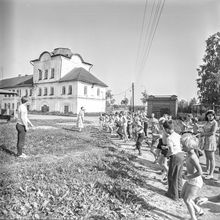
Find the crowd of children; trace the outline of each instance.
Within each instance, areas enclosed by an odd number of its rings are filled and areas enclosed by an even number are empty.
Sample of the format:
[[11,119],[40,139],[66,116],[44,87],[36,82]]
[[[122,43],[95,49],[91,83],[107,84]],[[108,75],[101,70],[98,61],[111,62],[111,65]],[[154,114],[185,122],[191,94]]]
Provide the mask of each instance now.
[[[154,157],[154,163],[158,164],[161,170],[162,177],[162,181],[168,184],[168,189],[166,193],[166,196],[175,200],[183,198],[191,217],[191,219],[196,220],[198,215],[203,215],[204,213],[202,209],[195,202],[197,191],[203,186],[203,180],[202,176],[208,179],[213,178],[213,174],[215,167],[215,162],[213,159],[217,144],[216,134],[217,128],[217,124],[214,111],[210,110],[205,113],[205,123],[201,125],[198,122],[197,118],[193,118],[191,114],[188,114],[185,120],[179,120],[181,129],[178,133],[175,130],[174,120],[172,120],[171,116],[165,114],[158,121],[153,113],[148,117],[145,111],[131,112],[116,112],[113,114],[100,114],[99,120],[100,122],[100,129],[104,129],[112,134],[111,135],[117,134],[118,137],[125,142],[131,140],[135,141],[135,148],[140,156],[142,153],[142,144],[145,142],[149,148]],[[207,170],[207,176],[203,176],[202,169],[199,162],[199,157],[203,154],[201,150],[205,151]],[[184,186],[183,184],[183,180],[185,180]]]

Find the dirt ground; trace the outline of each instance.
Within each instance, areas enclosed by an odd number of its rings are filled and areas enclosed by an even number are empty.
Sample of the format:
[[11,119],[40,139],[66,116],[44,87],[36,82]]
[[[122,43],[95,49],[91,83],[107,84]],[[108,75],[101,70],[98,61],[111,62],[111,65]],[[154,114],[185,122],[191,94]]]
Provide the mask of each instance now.
[[[142,156],[138,156],[139,160],[136,162],[136,166],[142,168],[142,175],[146,176],[146,180],[148,185],[149,185],[150,191],[148,190],[139,189],[140,193],[145,198],[149,201],[152,206],[157,207],[156,210],[157,214],[163,218],[161,219],[181,219],[185,220],[190,218],[183,200],[176,202],[164,196],[164,194],[167,190],[167,185],[163,184],[161,180],[161,176],[154,168],[158,165],[153,164],[153,156],[150,152],[148,146],[143,146],[143,152]],[[219,182],[212,180],[204,180],[204,184],[203,188],[199,191],[199,196],[212,196],[220,193],[220,175],[218,172],[220,165],[220,159],[218,155],[215,156],[217,161],[216,166],[216,170],[214,176],[215,180],[219,180]],[[215,220],[220,219],[220,204],[209,203],[202,205],[202,207],[205,213],[204,216],[199,217],[198,219],[205,220]],[[130,153],[131,154],[138,154],[134,149],[134,143],[132,142],[124,144],[123,142],[115,138],[112,138],[113,142],[118,145],[120,149]],[[203,169],[205,169],[205,158],[203,155],[200,159],[201,164]]]

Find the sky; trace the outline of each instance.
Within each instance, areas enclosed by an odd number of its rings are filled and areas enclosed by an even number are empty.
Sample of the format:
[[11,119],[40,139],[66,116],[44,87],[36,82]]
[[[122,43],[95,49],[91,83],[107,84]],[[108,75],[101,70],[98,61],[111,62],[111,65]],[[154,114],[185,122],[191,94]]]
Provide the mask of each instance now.
[[[197,88],[196,79],[198,75],[196,70],[202,63],[208,37],[220,30],[220,0],[165,0],[162,8],[162,0],[0,0],[0,79],[33,73],[33,67],[29,60],[37,59],[42,52],[47,51],[52,52],[54,48],[63,47],[71,48],[72,52],[80,54],[85,61],[94,65],[90,72],[108,85],[118,104],[124,97],[131,98],[131,86],[134,82],[135,104],[140,104],[141,92],[145,90],[150,95],[177,95],[179,100],[184,99],[189,101],[192,97],[197,97]],[[155,28],[154,38],[152,32]],[[161,6],[157,9],[156,5]],[[158,24],[156,29],[156,20]]]

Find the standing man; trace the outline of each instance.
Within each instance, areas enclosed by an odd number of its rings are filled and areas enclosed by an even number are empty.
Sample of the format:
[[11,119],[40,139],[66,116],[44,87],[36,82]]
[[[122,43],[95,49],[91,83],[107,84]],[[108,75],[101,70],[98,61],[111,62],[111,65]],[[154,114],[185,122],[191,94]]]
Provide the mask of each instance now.
[[27,110],[28,98],[23,96],[21,99],[21,104],[18,109],[18,118],[16,126],[16,129],[18,133],[17,146],[17,156],[21,158],[26,158],[27,156],[23,153],[22,152],[25,142],[25,139],[26,133],[29,129],[28,124],[32,127],[33,127],[33,125],[28,118],[27,114]]
[[83,107],[82,106],[78,114],[77,119],[77,126],[79,130],[80,133],[84,127],[84,118],[85,108]]

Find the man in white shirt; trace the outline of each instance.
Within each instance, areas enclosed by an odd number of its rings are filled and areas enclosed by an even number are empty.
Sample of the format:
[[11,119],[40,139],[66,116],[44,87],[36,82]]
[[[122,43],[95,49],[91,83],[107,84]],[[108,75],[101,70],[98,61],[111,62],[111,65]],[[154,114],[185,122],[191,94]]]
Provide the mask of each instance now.
[[180,197],[181,199],[182,183],[182,174],[184,158],[184,154],[181,148],[180,138],[181,138],[179,134],[177,134],[174,130],[174,125],[172,120],[167,120],[169,121],[165,121],[163,125],[164,129],[167,134],[167,138],[166,143],[167,141],[168,152],[167,156],[171,157],[170,158],[169,168],[168,173],[168,190],[166,194],[166,196],[167,196],[177,201]]
[[23,146],[24,148],[26,132],[29,130],[28,123],[32,128],[33,126],[33,125],[28,118],[27,114],[27,110],[28,98],[26,97],[22,97],[21,100],[21,104],[18,109],[18,118],[16,126],[16,129],[18,133],[17,146],[17,156],[22,158],[26,158],[27,156],[23,153],[22,152]]

